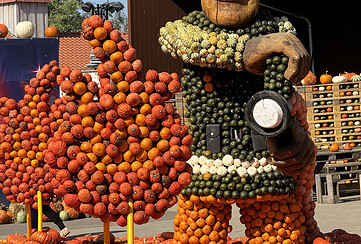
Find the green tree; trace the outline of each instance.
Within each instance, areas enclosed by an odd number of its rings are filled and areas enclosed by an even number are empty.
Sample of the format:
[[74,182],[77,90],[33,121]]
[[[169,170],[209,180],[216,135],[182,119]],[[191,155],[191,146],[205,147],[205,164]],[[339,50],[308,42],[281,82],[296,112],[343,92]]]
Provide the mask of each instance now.
[[128,32],[128,18],[125,14],[123,10],[116,12],[112,14],[113,16],[109,18],[112,21],[114,29],[118,29],[120,31],[124,32]]
[[81,9],[82,1],[80,0],[54,0],[48,5],[49,13],[49,26],[56,26],[60,32],[81,32],[81,23],[84,18],[84,14],[80,13]]

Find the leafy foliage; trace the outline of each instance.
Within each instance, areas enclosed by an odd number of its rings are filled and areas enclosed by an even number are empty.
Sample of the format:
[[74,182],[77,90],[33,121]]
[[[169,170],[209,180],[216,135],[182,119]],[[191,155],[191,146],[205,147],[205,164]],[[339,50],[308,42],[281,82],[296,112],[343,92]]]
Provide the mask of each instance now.
[[121,10],[123,11],[112,13],[113,17],[110,18],[111,22],[112,21],[114,29],[117,29],[123,32],[128,32],[128,18],[124,12],[124,10]]
[[[49,26],[56,26],[60,32],[81,32],[81,24],[84,18],[89,17],[90,13],[84,13],[81,8],[82,4],[82,0],[54,0],[48,5],[49,9]],[[109,18],[113,23],[114,28],[124,32],[128,32],[128,19],[123,9],[122,11],[113,13],[109,13]]]
[[80,0],[54,0],[48,5],[49,9],[49,26],[56,26],[60,32],[81,32],[81,24],[83,19],[85,15],[81,13],[81,9],[82,1]]

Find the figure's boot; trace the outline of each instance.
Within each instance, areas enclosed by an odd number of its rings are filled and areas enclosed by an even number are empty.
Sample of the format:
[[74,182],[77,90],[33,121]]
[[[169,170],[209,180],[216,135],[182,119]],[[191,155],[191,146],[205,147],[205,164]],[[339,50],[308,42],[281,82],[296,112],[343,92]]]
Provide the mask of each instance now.
[[177,244],[192,243],[226,244],[228,235],[232,230],[232,226],[228,225],[231,218],[231,211],[232,209],[230,204],[224,204],[216,201],[208,202],[206,197],[201,197],[193,195],[189,197],[184,197],[180,195],[180,198],[178,202],[178,213],[174,219],[174,230],[175,228],[174,238]]
[[237,205],[240,209],[241,218],[240,219],[241,223],[245,224],[246,228],[245,234],[249,239],[249,244],[268,243],[305,243],[305,233],[308,228],[304,225],[305,217],[302,211],[302,203],[296,200],[295,196],[293,194],[283,200],[277,201],[266,201],[250,203],[237,203]]

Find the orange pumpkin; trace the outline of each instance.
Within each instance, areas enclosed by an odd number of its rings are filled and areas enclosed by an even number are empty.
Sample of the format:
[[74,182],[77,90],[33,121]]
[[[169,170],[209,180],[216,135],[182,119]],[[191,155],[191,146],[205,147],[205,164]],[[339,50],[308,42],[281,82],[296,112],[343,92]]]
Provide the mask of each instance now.
[[0,38],[4,38],[6,37],[8,33],[8,29],[6,25],[2,24],[0,24]]
[[101,27],[97,27],[94,31],[94,37],[99,40],[100,40],[100,41],[105,39],[107,36],[107,32],[105,28]]
[[[102,19],[99,15],[93,15],[89,17],[87,21],[86,21],[88,25],[89,25],[93,28],[101,27],[103,24],[104,23]],[[85,22],[84,25],[86,25]]]
[[120,83],[118,82],[122,81],[123,77],[123,75],[120,71],[116,71],[114,72],[110,75],[110,79],[115,83]]
[[113,29],[113,25],[111,21],[109,20],[105,20],[103,24],[103,26],[107,31],[108,33],[112,31]]
[[335,143],[331,145],[329,149],[331,150],[329,151],[336,152],[339,150],[339,145],[336,143]]
[[114,61],[117,65],[118,64],[123,60],[123,56],[122,52],[118,51],[113,52],[110,56],[110,60]]
[[117,85],[118,90],[121,92],[125,92],[129,91],[130,87],[129,83],[125,81],[120,81]]
[[97,39],[93,39],[89,41],[89,43],[92,47],[96,48],[94,47],[100,47],[101,46],[101,42]]
[[75,93],[78,95],[82,95],[87,91],[87,87],[85,83],[81,82],[77,82],[74,86],[74,88],[73,88]]
[[103,49],[108,53],[112,53],[116,51],[117,50],[117,46],[115,42],[112,40],[106,40],[103,44]]
[[353,76],[357,74],[355,73],[351,72],[353,73],[344,72],[344,73],[340,75],[346,77],[347,81],[350,81],[352,77]]
[[57,27],[53,26],[50,26],[46,28],[45,31],[45,35],[48,37],[57,37],[59,35],[59,31]]
[[322,75],[321,74],[320,81],[322,84],[327,84],[332,82],[332,76],[328,74],[328,71],[326,71],[326,73]]

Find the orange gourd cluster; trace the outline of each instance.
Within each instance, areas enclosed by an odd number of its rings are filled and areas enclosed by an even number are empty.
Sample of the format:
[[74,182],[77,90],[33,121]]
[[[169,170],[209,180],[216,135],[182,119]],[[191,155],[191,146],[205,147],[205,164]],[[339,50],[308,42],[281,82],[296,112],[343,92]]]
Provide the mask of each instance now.
[[278,201],[255,202],[252,204],[237,204],[240,209],[241,218],[240,219],[241,223],[245,224],[246,229],[245,233],[249,238],[249,244],[268,243],[305,243],[305,236],[306,228],[303,224],[305,221],[305,217],[301,211],[302,203],[296,200],[293,194],[286,199]]
[[20,203],[32,204],[36,207],[37,196],[36,193],[38,190],[42,192],[44,204],[50,204],[50,198],[54,195],[53,175],[49,165],[45,164],[44,160],[47,149],[47,141],[60,121],[56,121],[54,117],[49,117],[50,107],[49,102],[50,102],[52,87],[56,85],[56,76],[61,72],[56,61],[51,61],[50,63],[43,66],[24,88],[26,93],[23,98],[18,103],[13,99],[9,99],[3,96],[0,100],[0,113],[5,123],[0,125],[0,187],[9,200]]
[[175,231],[174,236],[174,243],[181,244],[187,243],[192,244],[217,244],[215,243],[223,244],[227,243],[228,232],[229,234],[232,230],[232,226],[228,224],[231,217],[231,205],[217,202],[209,202],[204,198],[193,195],[187,197],[180,195],[180,199],[178,201],[178,213],[174,219],[174,227]]

